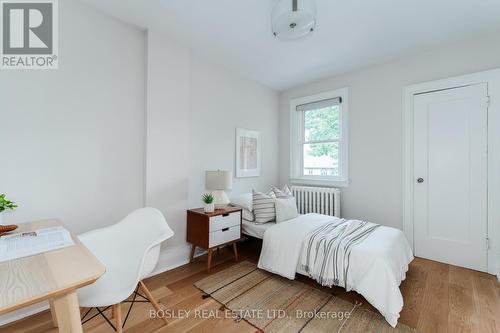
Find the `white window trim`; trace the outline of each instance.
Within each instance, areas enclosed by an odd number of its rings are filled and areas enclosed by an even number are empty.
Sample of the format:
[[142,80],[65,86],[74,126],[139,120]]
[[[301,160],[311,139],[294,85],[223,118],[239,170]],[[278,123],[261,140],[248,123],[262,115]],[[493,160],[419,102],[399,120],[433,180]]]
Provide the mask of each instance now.
[[[349,156],[348,135],[348,114],[349,107],[348,92],[348,88],[343,88],[318,94],[294,99],[290,101],[290,181],[292,184],[307,185],[317,185],[343,187],[347,187],[349,182],[348,173],[348,160]],[[302,121],[300,116],[300,112],[296,111],[296,106],[326,99],[336,98],[337,96],[342,98],[340,121],[341,119],[341,143],[340,147],[341,153],[341,157],[340,166],[341,176],[306,176],[302,175],[302,165],[303,161],[302,156]]]

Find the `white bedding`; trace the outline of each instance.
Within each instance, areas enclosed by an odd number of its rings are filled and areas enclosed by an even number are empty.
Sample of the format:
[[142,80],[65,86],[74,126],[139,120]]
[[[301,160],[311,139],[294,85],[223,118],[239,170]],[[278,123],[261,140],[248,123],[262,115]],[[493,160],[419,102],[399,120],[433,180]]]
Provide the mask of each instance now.
[[256,238],[263,239],[265,231],[276,224],[275,222],[270,222],[262,224],[257,224],[253,222],[243,219],[242,223],[243,227],[242,232],[245,234]]
[[[403,306],[403,299],[399,288],[400,282],[404,280],[408,265],[413,259],[412,251],[404,235],[400,230],[390,227],[380,226],[362,242],[353,247],[350,258],[350,267],[347,284],[360,294],[382,314],[391,326],[395,327]],[[274,225],[266,230],[258,267],[293,280],[296,272],[307,275],[306,273],[298,269],[302,244],[307,234],[322,225],[332,221],[335,217],[317,214],[308,214]]]

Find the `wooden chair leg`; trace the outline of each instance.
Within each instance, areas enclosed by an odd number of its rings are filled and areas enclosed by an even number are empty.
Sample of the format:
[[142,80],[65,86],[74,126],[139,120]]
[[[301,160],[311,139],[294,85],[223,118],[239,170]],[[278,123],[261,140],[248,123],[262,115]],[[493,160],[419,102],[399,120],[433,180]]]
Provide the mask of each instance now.
[[[139,283],[141,289],[144,293],[147,298],[152,305],[154,309],[158,312],[159,312],[162,310],[159,305],[156,301],[154,297],[146,286],[143,282],[142,279]],[[162,318],[166,325],[168,322],[164,315]]]
[[116,331],[117,333],[121,333],[123,332],[122,325],[122,321],[121,304],[119,303],[113,305],[113,311],[115,322]]

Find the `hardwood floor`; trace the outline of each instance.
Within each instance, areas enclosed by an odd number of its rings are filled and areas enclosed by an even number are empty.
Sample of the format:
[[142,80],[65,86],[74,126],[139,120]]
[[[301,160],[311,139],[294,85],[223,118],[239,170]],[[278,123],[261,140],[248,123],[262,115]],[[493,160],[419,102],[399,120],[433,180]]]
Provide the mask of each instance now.
[[[495,277],[487,274],[419,258],[416,258],[411,264],[406,280],[400,285],[405,304],[399,321],[426,333],[461,332],[496,333],[500,332],[500,285]],[[184,318],[169,318],[166,327],[161,319],[149,319],[149,312],[152,308],[149,303],[140,303],[135,305],[125,327],[124,332],[224,332],[253,333],[257,330],[244,321],[236,322],[230,318],[214,318],[200,319],[199,315],[203,313],[213,316],[221,306],[211,298],[202,299],[202,293],[192,284],[208,275],[206,271],[206,257],[199,257],[189,264],[146,280],[146,284],[163,308],[174,312]],[[42,332],[58,332],[53,326],[50,312],[46,311],[0,328],[0,333],[11,332],[37,333]],[[363,302],[362,306],[377,311],[355,292],[346,293],[341,287],[331,289],[318,286],[313,280],[299,276],[300,280],[332,293],[341,298],[352,301],[357,300]],[[257,262],[260,249],[260,240],[251,240],[239,244],[240,260],[247,260]],[[227,247],[214,256],[212,274],[234,265],[232,249]],[[114,332],[102,317],[97,317],[84,325],[84,332]],[[128,305],[122,305],[123,316],[127,314]],[[180,310],[193,310],[188,317]],[[192,313],[197,310],[198,318]]]

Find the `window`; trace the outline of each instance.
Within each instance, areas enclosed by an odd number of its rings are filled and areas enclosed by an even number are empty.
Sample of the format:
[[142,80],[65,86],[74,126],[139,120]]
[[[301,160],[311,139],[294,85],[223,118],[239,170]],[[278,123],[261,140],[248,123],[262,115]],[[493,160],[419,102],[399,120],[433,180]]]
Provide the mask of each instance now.
[[293,100],[291,102],[291,181],[295,183],[343,186],[347,185],[348,178],[347,171],[348,148],[347,143],[347,89],[338,90],[317,95]]

